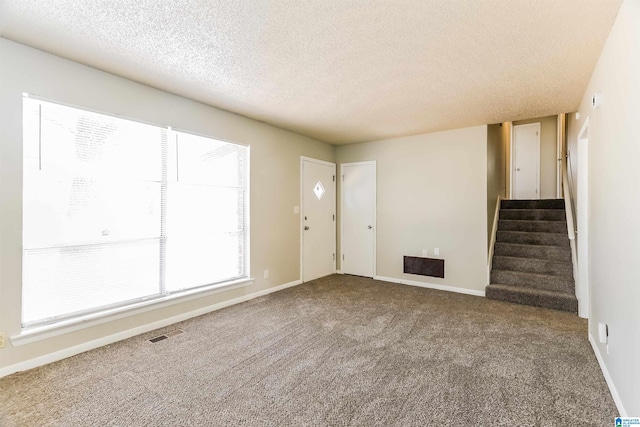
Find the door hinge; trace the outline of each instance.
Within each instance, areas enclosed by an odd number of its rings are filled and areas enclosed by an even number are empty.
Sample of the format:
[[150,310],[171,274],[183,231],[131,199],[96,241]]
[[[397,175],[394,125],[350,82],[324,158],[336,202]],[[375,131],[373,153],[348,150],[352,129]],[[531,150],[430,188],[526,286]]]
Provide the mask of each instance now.
[[335,252],[333,255],[333,259],[335,262],[336,259]]
[[332,216],[333,218],[334,223],[335,221],[335,214],[333,214]]
[[335,182],[335,175],[333,175],[333,182]]
[[344,182],[344,177],[346,176],[342,175],[342,179]]
[[538,136],[539,132],[537,130],[536,132],[536,136]]
[[342,260],[344,260],[344,255],[343,253]]

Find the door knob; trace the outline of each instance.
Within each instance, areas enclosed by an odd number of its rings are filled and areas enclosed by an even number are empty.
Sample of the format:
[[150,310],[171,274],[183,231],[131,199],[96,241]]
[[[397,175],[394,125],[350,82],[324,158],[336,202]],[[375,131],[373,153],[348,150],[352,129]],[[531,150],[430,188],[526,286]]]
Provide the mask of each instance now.
[[304,230],[307,231],[305,230],[309,230],[309,226],[304,226]]
[[520,168],[516,168],[516,171],[520,171]]
[[372,225],[367,225],[369,226],[366,228],[371,229],[374,227]]

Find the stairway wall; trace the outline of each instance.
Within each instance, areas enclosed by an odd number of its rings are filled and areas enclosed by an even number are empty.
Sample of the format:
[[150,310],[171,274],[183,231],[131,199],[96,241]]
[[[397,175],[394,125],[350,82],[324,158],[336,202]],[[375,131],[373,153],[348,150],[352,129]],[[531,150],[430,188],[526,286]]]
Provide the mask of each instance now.
[[487,242],[488,249],[491,244],[491,236],[498,197],[505,198],[506,183],[505,170],[505,163],[506,163],[504,146],[505,142],[501,124],[487,125],[487,233],[488,237]]
[[[580,120],[572,113],[568,118],[568,141],[570,151],[575,152],[577,135],[585,120],[589,118],[589,187],[590,197],[589,216],[591,308],[589,315],[589,333],[594,338],[593,344],[622,415],[637,416],[640,412],[640,365],[638,361],[640,350],[640,223],[637,216],[640,211],[640,166],[640,127],[637,122],[640,115],[640,23],[640,3],[636,0],[625,0],[622,6],[592,76],[579,108]],[[598,342],[598,322],[609,324],[609,347]],[[601,107],[594,109],[590,106],[592,93],[601,93],[603,101]]]

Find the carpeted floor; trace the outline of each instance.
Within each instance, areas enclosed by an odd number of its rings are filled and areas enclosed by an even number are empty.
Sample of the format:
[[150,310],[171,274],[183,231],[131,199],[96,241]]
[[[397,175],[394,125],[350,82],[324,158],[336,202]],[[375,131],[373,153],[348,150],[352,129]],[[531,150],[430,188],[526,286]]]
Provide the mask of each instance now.
[[[365,426],[611,426],[617,412],[587,338],[587,322],[569,313],[354,277],[335,275],[279,292],[38,368],[0,379],[0,425],[7,426]],[[154,344],[148,339],[178,328],[185,332]]]

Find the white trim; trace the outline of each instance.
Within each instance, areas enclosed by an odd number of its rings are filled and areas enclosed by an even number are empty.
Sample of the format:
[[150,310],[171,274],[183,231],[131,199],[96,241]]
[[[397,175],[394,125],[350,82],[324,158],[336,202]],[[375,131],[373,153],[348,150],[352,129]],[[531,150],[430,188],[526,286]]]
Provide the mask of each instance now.
[[75,317],[49,324],[22,329],[20,333],[11,337],[11,342],[13,346],[17,347],[57,336],[120,319],[185,302],[250,285],[254,283],[254,279],[241,279],[232,282],[187,290],[179,293],[166,295],[151,299]]
[[615,404],[621,417],[627,417],[629,416],[622,403],[620,396],[610,375],[606,365],[595,340],[590,330],[589,333],[588,338],[606,382]]
[[482,297],[485,297],[485,290],[475,290],[464,288],[442,285],[428,283],[416,281],[380,276],[375,276],[374,279],[377,280],[400,284],[420,287],[425,288],[451,292],[470,295]]
[[575,293],[578,300],[578,313],[581,318],[589,318],[589,310],[580,301],[580,289],[578,271],[578,264],[575,233],[574,217],[575,213],[572,208],[571,194],[568,178],[566,162],[569,160],[565,159],[562,176],[566,218],[567,222],[567,229],[571,252],[572,268],[575,285]]
[[[337,187],[336,164],[334,163],[321,160],[304,156],[300,156],[300,240],[300,245],[299,249],[300,255],[300,280],[302,284],[304,281],[304,185],[304,162],[306,161],[332,167],[335,179],[333,181],[334,192],[333,203],[333,215],[335,215],[335,219],[333,223],[333,253],[335,254],[335,258],[333,261],[333,274],[336,274],[337,252],[336,232],[337,216],[336,202],[337,196]],[[315,278],[308,281],[318,279]]]
[[492,260],[493,258],[498,226],[500,208],[502,199],[500,194],[497,199],[496,206],[493,223],[492,231],[490,239],[491,239],[489,249],[488,255],[487,274],[487,285],[490,285],[490,276],[492,268]]
[[343,274],[342,270],[336,270],[336,274]]
[[301,284],[301,280],[297,280],[285,284],[260,291],[191,311],[143,325],[71,347],[41,356],[1,368],[0,369],[0,378],[9,375],[13,373],[30,369],[50,363],[84,352],[116,342],[160,328],[195,317],[272,293]]
[[[576,146],[577,148],[577,190],[576,195],[578,203],[576,207],[575,220],[576,228],[579,233],[577,244],[573,241],[576,248],[577,257],[576,255],[577,275],[575,276],[576,284],[576,293],[578,301],[578,312],[580,317],[586,318],[590,318],[590,269],[589,260],[590,256],[589,239],[590,205],[589,187],[590,189],[589,174],[589,167],[590,161],[589,154],[589,127],[590,117],[587,117],[580,130]],[[580,197],[581,188],[587,193]],[[586,157],[586,164],[583,163]]]
[[[373,199],[374,210],[373,215],[373,278],[375,278],[377,273],[377,163],[376,159],[371,161],[367,161],[343,163],[340,166],[340,177],[344,177],[344,166],[356,166],[373,165],[374,168]],[[342,185],[342,181],[341,179],[340,190],[341,209],[340,222],[340,243],[341,241],[340,255],[342,255],[343,231],[343,219],[342,210],[344,206],[344,195]],[[341,262],[341,268],[342,266],[342,260]]]
[[562,198],[562,148],[563,144],[564,122],[564,114],[558,114],[556,120],[557,125],[556,128],[556,199]]
[[511,147],[511,157],[510,161],[511,165],[510,173],[511,179],[510,198],[515,200],[514,193],[514,187],[513,183],[515,182],[515,155],[516,157],[515,148],[515,131],[517,127],[533,126],[537,126],[537,146],[536,167],[537,187],[536,189],[537,199],[541,199],[540,164],[541,134],[541,122],[534,122],[536,123],[521,124],[512,126],[511,131],[511,139],[510,143]]

